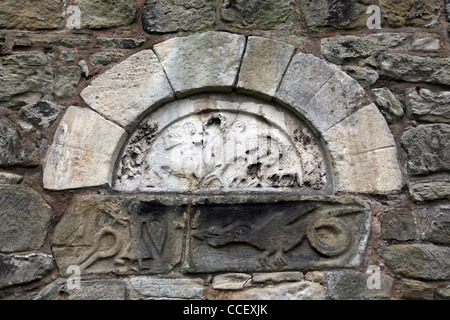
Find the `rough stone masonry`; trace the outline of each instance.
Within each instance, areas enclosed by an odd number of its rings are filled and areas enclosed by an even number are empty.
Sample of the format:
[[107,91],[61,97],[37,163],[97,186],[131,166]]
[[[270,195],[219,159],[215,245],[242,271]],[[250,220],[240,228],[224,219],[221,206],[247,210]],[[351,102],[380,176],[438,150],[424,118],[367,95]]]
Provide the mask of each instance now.
[[[118,300],[171,299],[220,300],[247,299],[320,300],[450,300],[450,0],[348,0],[344,1],[278,0],[203,0],[9,1],[0,1],[0,300]],[[379,19],[381,29],[371,29],[368,19]],[[367,11],[375,3],[380,11]],[[79,283],[70,282],[79,274]]]

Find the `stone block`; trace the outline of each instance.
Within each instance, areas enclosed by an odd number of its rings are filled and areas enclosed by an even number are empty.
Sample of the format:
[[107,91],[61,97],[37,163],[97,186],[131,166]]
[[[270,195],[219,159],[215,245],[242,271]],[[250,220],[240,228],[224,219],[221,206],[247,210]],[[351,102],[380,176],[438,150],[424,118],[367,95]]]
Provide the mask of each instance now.
[[381,10],[381,14],[383,18],[383,24],[392,27],[425,27],[437,24],[439,19],[439,5],[437,0],[380,0],[379,5]]
[[59,100],[70,100],[75,94],[77,90],[78,84],[81,78],[81,69],[77,66],[62,66],[56,69],[54,90],[55,98]]
[[120,51],[102,51],[104,52],[100,52],[93,55],[92,56],[90,60],[92,65],[106,65],[119,62],[124,56],[124,54]]
[[33,253],[25,255],[13,255],[15,254],[6,255],[0,254],[0,289],[15,285],[25,284],[42,278],[49,274],[54,269],[54,264],[52,256],[39,253]]
[[400,299],[405,300],[434,300],[434,285],[411,279],[406,278],[402,280],[401,292]]
[[410,183],[408,185],[409,190],[412,200],[419,202],[439,200],[446,200],[450,199],[450,181],[420,181],[422,182]]
[[19,48],[27,47],[36,48],[53,49],[61,47],[70,48],[75,48],[79,50],[84,50],[91,49],[94,44],[94,39],[91,35],[82,33],[73,34],[69,33],[49,33],[27,32],[21,32],[16,34],[14,41],[14,47],[21,47]]
[[30,104],[25,106],[21,108],[18,114],[20,120],[25,122],[30,125],[36,128],[43,129],[49,128],[52,124],[58,117],[64,111],[65,107],[46,100],[42,100],[34,104]]
[[386,78],[410,82],[422,82],[446,85],[450,85],[450,58],[446,57],[428,57],[418,56],[402,53],[386,53],[378,56],[378,62],[380,70],[380,75]]
[[412,118],[422,121],[429,122],[437,122],[450,123],[450,91],[435,92],[421,87],[418,91],[416,88],[406,89],[405,97],[408,112],[411,114]]
[[294,18],[294,1],[290,0],[259,0],[241,1],[225,0],[222,5],[220,10],[221,18],[228,27],[249,30],[276,30],[285,29],[293,26]]
[[358,82],[340,70],[337,66],[330,64],[325,61],[310,54],[298,53],[293,58],[282,81],[279,89],[276,95],[276,99],[282,103],[287,104],[295,108],[313,124],[319,131],[323,132],[350,115],[359,107],[364,97],[364,90],[358,83]]
[[288,282],[299,281],[303,280],[303,274],[302,272],[292,271],[291,272],[287,271],[287,272],[262,273],[259,273],[253,274],[252,279],[252,283],[267,283],[265,282],[273,283]]
[[416,211],[416,216],[417,222],[421,236],[421,239],[437,244],[450,245],[450,205],[439,205],[439,206],[419,208]]
[[126,300],[126,288],[125,281],[113,279],[93,280],[80,280],[79,284],[80,288],[70,288],[67,284],[75,279],[72,278],[62,278],[53,282],[42,289],[33,300],[109,300]]
[[372,90],[377,106],[384,110],[388,115],[388,119],[398,121],[404,115],[403,104],[399,101],[398,97],[387,88],[377,88]]
[[104,185],[110,182],[111,168],[118,151],[117,148],[121,143],[125,137],[125,133],[123,129],[101,117],[98,113],[86,108],[72,106],[67,110],[60,123],[56,131],[54,139],[45,164],[43,177],[44,181],[44,188],[52,190],[56,190],[87,187]]
[[361,300],[384,299],[391,299],[393,295],[394,279],[389,275],[382,273],[378,273],[379,279],[376,279],[376,286],[380,286],[378,288],[370,284],[371,279],[368,277],[375,276],[370,273],[362,273],[354,271],[333,271],[326,274],[327,279],[328,297],[334,300]]
[[38,165],[40,161],[39,148],[39,143],[35,138],[6,117],[2,117],[0,120],[0,165],[4,167],[17,166],[32,167]]
[[408,170],[408,174],[413,176],[418,175],[426,175],[433,173],[445,171],[450,169],[450,124],[428,124],[415,127],[410,127],[405,130],[401,138],[401,143],[407,154],[408,158],[407,164]]
[[376,54],[401,47],[403,47],[407,42],[409,38],[408,34],[388,33],[375,33],[377,34],[359,35],[339,35],[332,37],[321,39],[321,51],[325,58],[334,63],[341,64],[355,59],[366,58]]
[[36,191],[28,187],[14,186],[0,186],[0,252],[8,253],[15,252],[35,250],[39,250],[44,244],[48,228],[49,228],[52,215],[52,211],[50,207]]
[[0,172],[0,184],[20,184],[23,180],[23,175],[21,175],[10,173],[4,172]]
[[301,8],[303,12],[305,20],[309,27],[315,28],[328,27],[333,27],[341,29],[349,29],[365,27],[368,16],[366,13],[368,5],[372,2],[365,0],[350,0],[334,2],[325,0],[301,0]]
[[173,95],[171,88],[157,57],[151,50],[143,50],[131,56],[119,64],[110,69],[93,80],[90,85],[81,92],[81,96],[90,107],[109,119],[128,129],[136,124],[142,114],[146,112],[149,107],[172,99]]
[[130,300],[203,300],[204,288],[203,280],[199,278],[189,279],[191,278],[163,278],[139,276],[140,277],[132,277],[127,280],[127,285],[130,291]]
[[134,49],[140,47],[145,43],[147,39],[143,36],[138,36],[134,37],[119,37],[121,38],[113,37],[115,38],[107,37],[99,37],[97,38],[97,42],[100,48],[105,49]]
[[324,136],[333,159],[336,174],[335,187],[338,190],[361,193],[372,193],[377,194],[394,193],[400,191],[402,187],[402,176],[397,159],[397,151],[393,137],[386,122],[375,105],[372,104],[363,108],[325,132]]
[[154,50],[158,57],[176,94],[179,96],[207,90],[222,91],[231,91],[236,80],[239,68],[244,51],[246,40],[244,36],[221,32],[206,32],[185,37],[180,37],[167,40],[154,46]]
[[415,228],[414,219],[411,212],[407,209],[401,208],[393,208],[386,212],[381,214],[379,219],[381,223],[381,238],[387,240],[396,240],[400,241],[415,240]]
[[0,3],[0,28],[10,29],[27,30],[60,29],[59,28],[63,27],[64,21],[63,15],[65,2],[62,0],[53,0],[43,1],[27,0],[17,1],[7,0]]
[[387,266],[396,274],[411,278],[429,280],[450,280],[450,270],[448,267],[450,263],[450,249],[447,247],[438,246],[431,244],[400,244],[396,245],[384,246],[379,251]]
[[216,21],[216,1],[212,0],[176,0],[147,0],[144,5],[142,20],[144,30],[149,33],[164,33],[184,31],[198,31],[206,29],[213,29]]
[[[239,80],[237,86],[238,91],[249,92],[258,95],[265,95],[269,97],[273,97],[277,90],[296,47],[286,44],[286,43],[259,37],[249,37],[245,54],[243,60],[239,75]],[[264,64],[262,65],[263,60]]]
[[252,288],[239,292],[235,293],[231,296],[231,300],[307,300],[326,300],[326,289],[319,284],[306,281],[304,281],[290,283],[258,288]]
[[131,0],[74,0],[71,4],[78,6],[81,12],[81,28],[96,29],[100,29],[131,25],[137,19],[138,10],[135,1]]
[[214,276],[212,282],[212,288],[216,290],[241,290],[247,287],[251,286],[252,279],[251,275],[240,273],[228,273]]
[[27,53],[23,54],[9,55],[0,58],[0,73],[2,76],[0,79],[0,86],[2,89],[0,92],[0,106],[12,107],[34,103],[43,98],[49,98],[52,96],[53,82],[53,72],[49,57],[48,55],[40,53]]
[[364,88],[368,88],[375,84],[379,77],[378,72],[370,68],[365,67],[351,66],[345,66],[341,68],[345,72],[350,76],[356,80],[357,80],[360,85]]

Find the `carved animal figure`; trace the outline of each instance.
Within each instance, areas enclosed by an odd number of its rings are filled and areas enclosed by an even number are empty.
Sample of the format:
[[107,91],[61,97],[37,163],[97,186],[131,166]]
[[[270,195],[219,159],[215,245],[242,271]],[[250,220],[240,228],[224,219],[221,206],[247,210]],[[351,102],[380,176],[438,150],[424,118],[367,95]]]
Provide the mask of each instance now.
[[[316,215],[310,214],[315,210],[320,208],[318,204],[309,204],[299,211],[294,213],[292,212],[281,211],[272,215],[265,219],[259,219],[254,223],[247,221],[238,221],[223,227],[212,226],[205,230],[201,230],[193,232],[193,236],[198,239],[205,241],[212,247],[222,247],[232,243],[245,243],[263,251],[257,259],[263,267],[272,265],[280,267],[287,264],[283,257],[283,253],[292,249],[299,245],[304,239],[307,234],[310,223]],[[360,211],[362,208],[352,207],[339,207],[328,210],[329,216],[342,215]]]

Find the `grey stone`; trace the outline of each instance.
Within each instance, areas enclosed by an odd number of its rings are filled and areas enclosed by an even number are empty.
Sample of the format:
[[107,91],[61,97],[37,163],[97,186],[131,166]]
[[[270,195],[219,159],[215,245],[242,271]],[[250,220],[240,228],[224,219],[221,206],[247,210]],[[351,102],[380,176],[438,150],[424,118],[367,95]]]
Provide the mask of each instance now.
[[125,134],[124,130],[118,126],[108,121],[94,111],[87,108],[75,107],[73,106],[68,108],[57,128],[53,142],[45,163],[43,176],[44,184],[44,188],[55,190],[67,189],[103,185],[109,183],[110,177],[111,163],[114,161],[118,145],[123,141]]
[[445,284],[438,286],[435,290],[435,296],[437,300],[450,300],[450,284]]
[[142,114],[146,112],[149,107],[156,104],[164,103],[173,98],[173,92],[156,55],[150,50],[143,50],[129,57],[93,80],[90,85],[81,92],[81,96],[91,108],[126,128],[133,127]]
[[81,28],[98,29],[109,28],[130,25],[136,20],[138,11],[136,2],[132,0],[74,0],[71,4],[78,6],[81,12]]
[[450,58],[446,57],[424,57],[401,53],[387,53],[379,56],[378,61],[380,69],[380,75],[386,78],[411,82],[423,82],[447,85],[450,85]]
[[94,43],[94,39],[91,35],[87,34],[79,33],[75,34],[69,33],[48,33],[26,32],[21,32],[16,34],[14,41],[14,46],[22,48],[23,47],[30,47],[34,49],[42,48],[45,49],[53,49],[61,47],[68,48],[75,48],[79,50],[84,50],[91,49]]
[[431,26],[437,23],[439,18],[439,5],[437,0],[380,0],[379,5],[381,9],[381,14],[383,18],[383,24],[392,27],[403,27],[410,26],[414,27]]
[[406,105],[412,117],[417,120],[429,122],[439,122],[450,123],[450,91],[436,92],[423,88],[418,90],[415,88],[406,89]]
[[135,37],[126,37],[120,38],[114,37],[116,38],[104,37],[98,37],[97,40],[98,45],[103,49],[133,49],[137,48],[141,46],[145,43],[147,39],[143,36],[139,36]]
[[81,78],[81,69],[77,66],[62,66],[56,69],[55,78],[55,86],[54,90],[55,98],[61,100],[70,100],[74,95],[76,93],[78,84]]
[[2,117],[0,120],[0,165],[5,167],[12,166],[20,166],[31,167],[36,166],[40,163],[39,144],[34,137],[23,130],[6,117]]
[[145,195],[124,197],[97,195],[99,196],[82,196],[75,198],[55,229],[52,240],[54,256],[62,276],[69,276],[68,267],[72,265],[78,265],[82,275],[93,274],[107,274],[112,273],[120,275],[151,274],[168,273],[180,262],[183,248],[183,232],[184,228],[183,207],[175,207],[158,203],[158,198],[146,197]]
[[33,30],[50,29],[57,29],[63,26],[64,21],[63,14],[65,1],[59,0],[51,0],[38,2],[34,0],[23,0],[21,1],[2,1],[0,4],[0,28],[11,29]]
[[305,281],[299,281],[301,282],[296,282],[258,288],[252,288],[239,292],[235,293],[231,296],[231,300],[326,300],[326,289],[319,284]]
[[449,0],[445,0],[445,9],[447,21],[450,21],[450,2]]
[[358,83],[358,82],[343,72],[337,66],[330,64],[325,61],[310,54],[298,53],[293,58],[282,81],[279,89],[275,97],[280,102],[291,106],[295,108],[310,121],[319,131],[323,132],[347,117],[358,109],[363,102],[365,95],[364,90]]
[[72,288],[67,284],[75,279],[71,278],[63,278],[56,280],[45,287],[36,295],[33,300],[125,300],[126,296],[126,286],[125,281],[113,279],[95,280],[80,280],[79,284],[80,288]]
[[400,244],[396,245],[384,246],[379,251],[387,266],[396,274],[412,278],[428,280],[446,280],[450,279],[450,271],[449,267],[450,261],[450,248],[446,247],[438,246],[431,244]]
[[417,51],[430,52],[437,52],[441,48],[440,43],[440,38],[438,37],[426,36],[422,37],[418,36],[412,41],[412,49]]
[[361,35],[340,35],[322,39],[321,44],[321,51],[327,60],[339,64],[359,58],[366,58],[379,53],[397,48],[404,45],[408,39],[408,35],[404,34],[388,33],[375,33],[377,34]]
[[173,38],[165,41],[154,46],[155,53],[157,54],[173,88],[178,95],[190,94],[200,90],[231,91],[237,75],[245,47],[245,37],[223,32],[206,32],[185,37]]
[[388,113],[389,119],[397,121],[401,118],[404,114],[403,106],[396,95],[391,92],[388,88],[377,88],[372,90],[372,94],[374,95],[375,101],[377,105]]
[[391,132],[385,120],[375,105],[372,104],[363,108],[325,132],[324,137],[333,160],[336,172],[335,179],[335,189],[351,192],[382,194],[394,193],[400,191],[403,185],[402,176],[397,158],[397,149]]
[[44,129],[49,128],[52,124],[58,117],[64,111],[65,107],[46,100],[42,100],[35,104],[26,105],[20,109],[18,115],[21,120],[26,122],[30,124],[35,128]]
[[4,252],[9,253],[23,251],[38,250],[43,246],[52,215],[52,211],[50,207],[36,191],[28,187],[14,186],[0,186],[0,252]]
[[59,56],[58,59],[63,62],[74,62],[77,58],[78,55],[76,51],[68,49],[62,50]]
[[214,28],[216,19],[216,1],[212,0],[176,0],[147,0],[144,5],[142,20],[144,30],[149,33],[163,33],[185,31],[197,31]]
[[0,289],[15,285],[24,284],[36,280],[41,279],[52,271],[54,267],[54,264],[52,256],[39,253],[31,253],[33,254],[21,255],[6,255],[0,254]]
[[4,172],[0,172],[0,184],[20,184],[23,180],[23,176],[21,175],[10,173]]
[[406,278],[402,280],[401,292],[400,299],[405,300],[434,300],[434,285],[415,280]]
[[[355,203],[324,205],[312,202],[291,202],[284,198],[285,203],[266,203],[259,199],[245,205],[214,205],[209,198],[209,205],[192,206],[196,213],[195,223],[191,226],[192,230],[189,241],[190,247],[189,255],[182,269],[184,273],[213,272],[275,272],[304,269],[348,267],[360,265],[367,237],[368,220],[364,209]],[[342,215],[338,218],[336,214],[346,212],[350,215]]]
[[104,51],[95,54],[91,57],[90,61],[92,65],[106,65],[119,62],[124,56],[123,52],[117,51]]
[[[243,60],[239,74],[239,80],[237,85],[238,91],[249,92],[258,95],[266,95],[270,97],[274,96],[294,52],[295,47],[279,41],[257,37],[249,37],[247,43],[246,51]],[[262,65],[263,60],[264,64]]]
[[21,54],[5,56],[0,58],[0,86],[2,89],[0,92],[0,106],[16,106],[36,102],[42,98],[51,96],[53,87],[53,70],[48,55],[40,53],[31,54],[31,53]]
[[379,218],[381,223],[381,238],[387,240],[397,240],[401,241],[414,240],[415,238],[415,228],[414,219],[411,212],[407,209],[403,208],[391,208],[388,212],[382,213]]
[[291,272],[287,271],[289,272],[285,272],[263,273],[259,273],[253,274],[252,279],[252,283],[263,283],[267,282],[274,283],[286,282],[299,281],[303,280],[303,273],[301,272],[293,271]]
[[[326,273],[328,294],[329,298],[335,300],[361,300],[384,299],[391,299],[393,295],[394,283],[394,278],[384,273],[380,273],[376,275],[369,272],[363,273],[355,271],[332,271]],[[372,277],[380,277],[372,282]]]
[[378,73],[374,70],[369,68],[364,67],[352,66],[345,66],[341,69],[353,78],[358,81],[361,86],[365,88],[371,87],[377,81],[379,77]]
[[82,75],[86,78],[90,77],[89,76],[89,69],[87,65],[87,62],[84,60],[80,60],[78,64],[79,67]]
[[411,193],[411,198],[415,201],[421,202],[425,201],[442,200],[446,200],[450,199],[450,181],[429,181],[425,182],[421,182],[411,183],[408,184],[410,195]]
[[221,10],[221,17],[227,26],[234,28],[257,30],[278,30],[291,27],[293,25],[294,17],[294,1],[290,0],[255,0],[243,1],[225,0],[222,5]]
[[240,273],[228,273],[214,276],[212,283],[212,288],[218,290],[241,290],[247,287],[251,286],[252,279],[251,275]]
[[401,142],[408,156],[408,173],[411,175],[426,175],[437,172],[445,171],[450,169],[450,125],[446,124],[428,124],[415,127],[410,127],[406,129],[401,138]]
[[437,244],[450,245],[450,205],[441,205],[439,206],[420,208],[416,210],[416,216],[417,222],[421,235],[421,239]]
[[358,28],[365,27],[368,16],[366,13],[368,5],[372,2],[365,0],[348,0],[335,2],[326,0],[301,0],[301,7],[306,21],[309,27],[317,28],[324,27],[332,27],[346,29]]
[[130,291],[130,299],[135,300],[174,300],[172,299],[181,300],[203,300],[204,288],[203,280],[198,278],[191,279],[189,278],[161,278],[140,276],[138,277],[132,277],[127,279],[127,284]]

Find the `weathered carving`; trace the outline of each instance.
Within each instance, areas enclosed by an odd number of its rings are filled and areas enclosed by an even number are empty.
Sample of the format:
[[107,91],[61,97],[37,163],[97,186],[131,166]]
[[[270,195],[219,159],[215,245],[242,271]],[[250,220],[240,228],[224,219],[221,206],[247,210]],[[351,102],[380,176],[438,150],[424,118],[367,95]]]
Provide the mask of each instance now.
[[78,196],[55,228],[53,243],[54,256],[61,274],[68,276],[67,267],[74,264],[80,267],[82,274],[151,274],[178,271],[186,273],[217,272],[246,272],[298,270],[357,266],[361,263],[370,227],[370,216],[365,205],[353,199],[317,196],[303,198],[295,195],[262,193],[192,196],[171,193],[155,195],[141,194],[121,196]]
[[171,208],[152,201],[135,201],[131,199],[125,199],[109,197],[93,197],[89,198],[77,198],[56,229],[53,241],[55,257],[63,275],[69,265],[76,265],[80,267],[82,273],[96,273],[113,272],[121,274],[168,272],[181,258],[181,250],[183,227],[182,208]]
[[308,201],[306,202],[293,202],[253,205],[204,206],[196,207],[190,232],[189,253],[184,269],[189,272],[239,271],[244,272],[282,270],[290,270],[327,267],[343,267],[359,263],[368,232],[368,214],[364,207],[356,203],[343,204],[337,203],[333,204]]
[[120,160],[115,188],[122,191],[174,190],[178,191],[214,189],[271,188],[304,188],[314,190],[322,190],[327,184],[325,160],[320,146],[313,133],[292,114],[288,111],[256,100],[234,96],[220,96],[203,96],[174,102],[153,113],[143,121],[131,137]]

